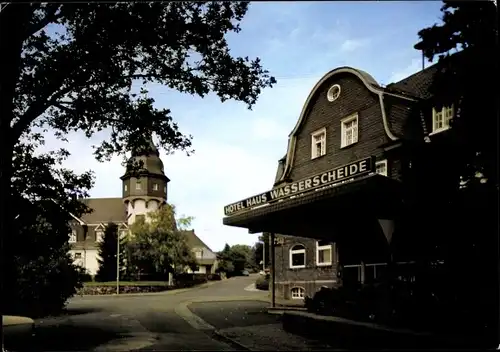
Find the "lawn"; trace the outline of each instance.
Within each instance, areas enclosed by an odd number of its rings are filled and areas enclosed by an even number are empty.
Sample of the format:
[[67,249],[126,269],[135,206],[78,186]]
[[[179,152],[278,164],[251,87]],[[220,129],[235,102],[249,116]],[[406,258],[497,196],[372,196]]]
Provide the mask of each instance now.
[[[168,282],[166,281],[136,281],[138,282],[130,281],[120,281],[119,284],[121,286],[168,286]],[[85,281],[84,286],[90,287],[95,286],[116,286],[116,281],[109,281],[107,282],[86,282]]]

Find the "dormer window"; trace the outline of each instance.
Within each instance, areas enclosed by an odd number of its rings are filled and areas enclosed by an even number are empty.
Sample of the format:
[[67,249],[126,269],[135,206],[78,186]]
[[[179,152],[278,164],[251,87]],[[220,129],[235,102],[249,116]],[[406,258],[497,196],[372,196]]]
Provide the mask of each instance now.
[[136,182],[136,190],[141,190],[141,183],[140,182]]
[[104,233],[102,230],[97,230],[96,233],[96,242],[101,242],[103,241]]
[[441,109],[433,108],[432,113],[432,133],[438,133],[446,130],[450,128],[450,122],[453,117],[454,113],[453,105],[449,106],[443,106]]
[[72,230],[69,236],[69,243],[76,243],[77,241],[77,234],[76,230]]
[[127,190],[128,192],[128,187],[125,183],[124,188],[125,193]]
[[326,154],[326,128],[323,128],[311,134],[311,158],[314,159],[318,157],[322,156]]
[[159,185],[156,183],[153,184],[153,189],[154,191],[158,191],[159,189]]

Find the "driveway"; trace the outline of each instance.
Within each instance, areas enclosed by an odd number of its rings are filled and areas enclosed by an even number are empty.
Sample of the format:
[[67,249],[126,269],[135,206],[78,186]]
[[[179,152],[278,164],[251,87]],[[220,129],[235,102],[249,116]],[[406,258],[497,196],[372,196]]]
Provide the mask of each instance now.
[[[190,316],[186,318],[186,314],[194,316],[188,309],[183,310],[187,305],[200,300],[258,300],[267,298],[267,292],[245,290],[255,281],[256,275],[248,277],[238,277],[211,283],[206,287],[160,293],[136,295],[96,296],[75,297],[69,301],[67,315],[36,320],[36,346],[30,346],[29,351],[87,351],[178,350],[236,350],[228,341],[222,341],[215,336],[212,331],[197,329]],[[252,311],[264,305],[250,303]],[[15,351],[15,346],[11,346],[10,350]]]

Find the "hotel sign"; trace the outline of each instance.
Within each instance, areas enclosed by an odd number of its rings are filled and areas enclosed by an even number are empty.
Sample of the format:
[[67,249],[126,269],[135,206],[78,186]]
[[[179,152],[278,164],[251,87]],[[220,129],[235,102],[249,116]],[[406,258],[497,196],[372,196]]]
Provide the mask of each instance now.
[[277,200],[296,195],[328,185],[331,185],[351,178],[360,176],[374,171],[374,157],[369,157],[364,159],[306,178],[274,189],[229,205],[224,207],[224,212],[227,217],[236,213]]

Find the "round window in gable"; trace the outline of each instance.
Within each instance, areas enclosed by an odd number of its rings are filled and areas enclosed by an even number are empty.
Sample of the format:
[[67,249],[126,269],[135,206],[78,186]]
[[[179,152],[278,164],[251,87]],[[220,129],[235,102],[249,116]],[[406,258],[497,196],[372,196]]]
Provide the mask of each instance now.
[[341,89],[339,85],[337,84],[336,84],[331,87],[330,88],[327,93],[327,98],[329,102],[333,102],[334,101],[339,97]]

